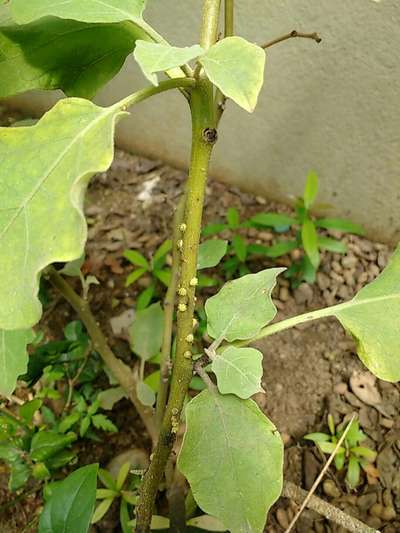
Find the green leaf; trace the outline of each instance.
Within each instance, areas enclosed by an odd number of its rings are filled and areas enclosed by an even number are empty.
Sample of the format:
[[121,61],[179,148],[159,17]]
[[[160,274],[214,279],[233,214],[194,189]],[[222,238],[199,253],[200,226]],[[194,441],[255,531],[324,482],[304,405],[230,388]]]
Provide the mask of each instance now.
[[350,452],[357,456],[365,458],[370,462],[374,462],[377,456],[377,452],[375,452],[375,451],[365,447],[356,446],[352,448],[351,448]]
[[[328,454],[332,454],[333,453],[335,449],[337,444],[333,442],[323,441],[318,441],[317,444],[321,451]],[[345,451],[344,447],[339,447],[337,451],[337,453],[344,453]]]
[[39,529],[39,533],[53,533],[57,532],[70,533],[87,533],[95,505],[98,464],[94,464],[80,468],[76,470],[66,478],[55,486],[50,497],[47,501],[40,518]]
[[141,267],[146,270],[150,270],[150,266],[148,262],[144,256],[139,252],[135,250],[125,250],[123,254],[124,257],[134,265],[140,267]]
[[150,386],[143,382],[139,381],[136,386],[136,392],[139,399],[142,404],[146,406],[153,406],[156,400],[156,398],[155,394],[153,390]]
[[161,269],[165,262],[165,257],[172,249],[172,241],[169,239],[163,242],[157,249],[154,254],[152,260],[154,270],[155,269]]
[[303,437],[304,439],[313,441],[315,443],[323,442],[327,442],[331,440],[331,435],[323,433],[316,432],[314,433],[308,434]]
[[264,270],[255,274],[249,274],[233,281],[226,283],[216,295],[208,299],[205,305],[208,323],[207,327],[208,333],[214,339],[221,338],[230,342],[239,339],[247,339],[254,336],[268,323],[275,317],[276,309],[271,298],[271,294],[276,282],[277,275],[284,271],[283,267]]
[[306,209],[310,208],[314,202],[318,193],[318,178],[317,174],[313,171],[312,171],[307,175],[305,187],[303,195],[304,205]]
[[136,304],[136,309],[137,311],[141,311],[147,308],[151,301],[155,293],[156,285],[153,281],[144,291],[143,290],[140,294],[137,299]]
[[341,452],[343,453],[337,453],[334,458],[334,463],[337,470],[341,470],[344,466],[346,458],[346,456],[345,452]]
[[346,481],[350,487],[350,488],[354,488],[359,484],[360,478],[360,465],[358,461],[354,456],[350,456],[346,475]]
[[171,275],[172,277],[171,269],[165,269],[163,270],[154,270],[153,273],[156,278],[160,281],[167,287],[168,287],[171,281]]
[[238,209],[231,207],[227,210],[226,217],[226,219],[228,223],[229,228],[231,229],[235,229],[239,226],[240,222],[240,217]]
[[278,227],[291,226],[297,223],[296,219],[287,215],[276,213],[259,213],[250,218],[250,222],[257,225],[269,227]]
[[108,489],[117,491],[116,490],[116,483],[112,476],[111,475],[107,470],[100,468],[99,468],[98,472],[98,476],[103,485],[107,487]]
[[8,485],[11,492],[20,489],[28,480],[31,472],[29,466],[21,459],[19,458],[9,463],[10,469],[10,477]]
[[258,392],[262,392],[261,382],[263,371],[262,362],[263,356],[261,352],[253,348],[238,348],[234,346],[230,346],[221,353],[217,353],[212,362],[212,370],[215,374],[217,378],[218,389],[223,394],[228,394],[232,393],[241,398],[246,399]]
[[326,250],[336,253],[346,253],[347,251],[347,246],[345,243],[335,239],[330,238],[323,236],[318,236],[318,246],[323,249]]
[[144,8],[146,4],[146,0],[85,0],[83,3],[82,0],[38,0],[27,2],[24,0],[11,0],[11,6],[13,18],[20,24],[26,24],[44,17],[53,16],[66,19],[80,20],[86,22],[100,22],[109,23],[127,20],[137,23],[141,21]]
[[241,262],[245,262],[247,255],[247,247],[246,243],[242,237],[238,235],[235,235],[232,240],[232,246],[236,255]]
[[23,404],[19,409],[19,413],[20,417],[24,419],[24,420],[27,424],[31,424],[35,412],[39,410],[43,403],[41,399],[36,398]]
[[96,508],[93,514],[93,516],[90,523],[94,524],[101,520],[105,515],[111,506],[114,500],[114,497],[109,497],[111,498],[107,498],[100,502],[100,503]]
[[202,235],[206,237],[215,235],[223,231],[229,227],[225,224],[221,223],[215,223],[213,224],[209,224],[204,227],[202,231]]
[[318,248],[318,236],[315,225],[310,219],[306,219],[302,225],[301,234],[303,246],[306,253],[311,263],[316,270],[320,262],[320,258]]
[[370,371],[381,379],[393,382],[400,381],[400,344],[399,340],[400,322],[400,246],[394,253],[388,265],[376,280],[364,287],[352,300],[337,307],[332,314],[336,316],[343,326],[353,337],[357,344],[357,352],[360,358]]
[[331,229],[339,231],[345,233],[352,233],[358,235],[364,235],[365,231],[363,227],[359,224],[353,223],[345,219],[337,218],[325,218],[316,220],[316,226],[322,228],[327,229]]
[[[110,80],[119,72],[127,56],[134,50],[136,38],[145,38],[144,32],[130,23],[106,24],[88,24],[71,20],[65,20],[54,18],[47,18],[22,26],[0,23],[0,48],[2,52],[2,60],[0,64],[0,97],[5,97],[35,89],[55,90],[60,89],[69,96],[91,98]],[[75,53],[78,49],[82,53]]]
[[109,418],[102,414],[97,414],[93,416],[91,420],[93,425],[96,429],[100,429],[106,432],[114,433],[118,432],[118,429]]
[[98,400],[102,409],[109,410],[113,409],[113,406],[123,398],[127,398],[128,396],[125,390],[121,387],[112,387],[114,388],[107,389],[100,392],[97,397]]
[[186,408],[186,419],[187,427],[177,466],[188,480],[195,499],[202,510],[220,520],[226,528],[237,533],[261,533],[264,529],[268,510],[280,495],[282,486],[283,460],[283,447],[281,439],[273,424],[267,419],[252,400],[242,400],[232,395],[222,395],[205,390],[190,401]]
[[186,524],[197,528],[215,532],[226,532],[226,529],[222,523],[217,519],[209,515],[200,515],[202,516],[195,517],[189,520]]
[[218,280],[200,273],[198,276],[198,286],[199,288],[208,287],[212,287],[218,285]]
[[[27,345],[34,340],[34,335],[31,329],[26,330],[18,330],[10,331],[0,330],[0,395],[7,396],[11,395],[15,388],[18,377],[26,373],[28,364]],[[7,257],[3,259],[7,262]]]
[[181,66],[198,57],[204,53],[204,50],[198,45],[180,48],[171,46],[166,44],[150,42],[139,40],[136,44],[134,55],[135,59],[139,65],[145,77],[154,85],[158,86],[158,79],[156,73],[167,71],[173,68]]
[[144,379],[144,383],[152,389],[155,393],[158,392],[160,380],[160,370],[156,370]]
[[261,47],[251,43],[240,37],[235,36],[225,38],[214,45],[198,60],[203,66],[207,75],[211,82],[219,88],[223,94],[234,101],[240,106],[249,112],[253,112],[256,106],[259,93],[262,87],[264,79],[265,53]]
[[198,253],[197,266],[197,270],[214,267],[218,265],[222,258],[226,254],[228,241],[216,239],[212,239],[204,242],[200,244]]
[[79,421],[81,416],[79,412],[74,412],[64,418],[60,423],[58,427],[58,431],[61,433],[64,433],[70,429],[73,425]]
[[164,314],[159,301],[143,310],[137,312],[134,320],[130,329],[131,350],[144,360],[148,360],[158,353],[161,348],[164,324]]
[[131,467],[131,463],[129,462],[125,462],[121,467],[118,474],[116,484],[118,490],[119,492],[122,488],[126,480],[129,473]]
[[73,433],[69,433],[65,435],[52,431],[40,431],[33,436],[31,443],[30,456],[33,461],[43,461],[51,457],[70,445],[73,442],[77,439],[76,435]]
[[87,229],[82,208],[84,191],[93,173],[107,170],[113,159],[113,136],[116,119],[122,114],[117,105],[107,108],[101,108],[86,100],[72,98],[59,101],[34,127],[0,128],[0,159],[4,162],[0,167],[0,245],[2,252],[2,274],[0,282],[0,329],[25,329],[38,322],[41,315],[41,305],[38,297],[40,272],[51,263],[61,261],[72,261],[82,255],[87,233]]
[[135,270],[128,275],[125,282],[125,287],[127,287],[133,284],[147,272],[147,269],[143,268],[141,268]]
[[264,255],[268,257],[275,258],[285,255],[298,247],[297,241],[291,240],[281,240],[270,246],[266,246],[254,244],[248,246],[248,252],[251,253],[260,254]]

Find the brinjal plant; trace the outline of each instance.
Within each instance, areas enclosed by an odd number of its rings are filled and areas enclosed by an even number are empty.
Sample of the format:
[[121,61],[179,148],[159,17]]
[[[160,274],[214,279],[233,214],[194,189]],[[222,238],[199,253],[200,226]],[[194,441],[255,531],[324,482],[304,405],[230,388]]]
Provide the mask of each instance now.
[[[215,258],[199,265],[199,248],[206,181],[222,115],[233,103],[253,113],[264,81],[266,50],[275,43],[297,37],[320,42],[318,34],[293,32],[266,44],[255,44],[234,33],[234,0],[204,0],[199,43],[186,47],[173,46],[144,20],[146,0],[9,0],[0,4],[0,98],[35,89],[61,89],[65,95],[34,125],[0,128],[0,393],[6,397],[13,393],[18,378],[26,374],[35,329],[43,313],[38,290],[43,277],[72,307],[87,331],[93,353],[97,353],[138,413],[153,444],[149,465],[132,487],[126,479],[101,491],[98,495],[123,501],[123,524],[139,533],[148,533],[156,517],[168,514],[169,531],[185,531],[186,523],[219,527],[237,533],[262,533],[269,509],[281,494],[283,483],[283,445],[278,430],[250,397],[261,390],[262,354],[251,346],[252,342],[305,322],[334,316],[356,341],[358,355],[367,368],[382,380],[397,381],[400,377],[400,249],[396,250],[386,269],[350,301],[273,323],[276,311],[270,295],[283,268],[271,268],[230,281],[204,303],[210,345],[200,352],[196,349],[194,317],[199,266],[215,264]],[[154,332],[145,317],[155,320],[151,313],[140,315],[142,335],[138,338],[133,324],[133,350],[145,362],[159,350],[160,379],[154,407],[144,393],[141,369],[122,360],[112,349],[92,312],[87,294],[79,294],[59,266],[80,259],[84,252],[87,230],[83,209],[85,191],[92,175],[108,170],[114,157],[114,127],[143,101],[169,90],[179,91],[191,114],[192,142],[190,166],[184,195],[178,203],[173,222],[171,274],[163,302],[157,304],[157,327],[162,323],[161,348],[154,349]],[[45,485],[45,505],[39,523],[39,532],[87,532],[95,507],[98,464],[81,467],[61,481]],[[104,108],[91,102],[98,90],[117,74],[126,58],[132,53],[149,85]],[[96,425],[97,404],[91,410],[86,399],[72,427]],[[20,466],[21,455],[6,442],[1,449],[1,456]],[[30,421],[30,414],[20,414],[36,440],[46,437]],[[198,394],[188,393],[195,372],[206,387]],[[15,436],[19,439],[19,423],[13,421]],[[47,457],[40,455],[37,460],[47,466]]]

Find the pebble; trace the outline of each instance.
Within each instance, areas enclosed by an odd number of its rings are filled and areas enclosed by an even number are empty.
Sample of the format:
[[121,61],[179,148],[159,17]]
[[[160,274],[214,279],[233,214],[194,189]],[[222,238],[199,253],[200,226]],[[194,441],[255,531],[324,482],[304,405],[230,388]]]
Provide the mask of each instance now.
[[373,516],[371,516],[366,519],[366,521],[367,525],[373,528],[378,529],[381,527],[382,523],[382,522],[379,517]]
[[343,257],[341,262],[343,267],[346,269],[350,269],[354,268],[357,264],[358,260],[354,255],[348,255],[344,257]]
[[346,283],[349,287],[354,287],[356,283],[356,281],[354,275],[354,270],[347,270],[343,272],[343,277]]
[[370,515],[374,517],[380,517],[382,513],[383,509],[383,505],[380,503],[376,503],[372,505],[369,511]]
[[337,261],[332,261],[331,266],[333,271],[340,274],[342,272],[342,268],[339,262]]
[[331,283],[329,276],[322,272],[318,272],[317,275],[317,283],[319,288],[323,291],[324,291],[329,288],[329,287]]
[[281,287],[279,293],[279,298],[282,302],[286,302],[289,298],[290,296],[289,291],[287,287]]
[[389,507],[384,507],[381,514],[381,518],[386,521],[390,521],[396,518],[396,512],[393,506],[387,506]]
[[394,425],[394,421],[390,419],[382,418],[379,422],[381,426],[386,427],[384,428],[391,429]]
[[377,495],[375,492],[371,492],[360,496],[357,499],[357,505],[361,510],[366,511],[369,509],[376,503],[377,499]]
[[344,394],[348,391],[348,387],[346,383],[342,382],[335,385],[334,390],[335,393],[340,394]]
[[286,530],[289,526],[289,524],[290,522],[286,512],[283,508],[279,508],[276,512],[276,518],[279,524],[282,528]]
[[310,285],[306,283],[302,283],[294,292],[294,297],[297,304],[311,304],[314,296],[313,288]]
[[327,496],[331,497],[332,498],[338,498],[341,496],[341,492],[333,481],[329,479],[326,479],[323,483],[323,490]]

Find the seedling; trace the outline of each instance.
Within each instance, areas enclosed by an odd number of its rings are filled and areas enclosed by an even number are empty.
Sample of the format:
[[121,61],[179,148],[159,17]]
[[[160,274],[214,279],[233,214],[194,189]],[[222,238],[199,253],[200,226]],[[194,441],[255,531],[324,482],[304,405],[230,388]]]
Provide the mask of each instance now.
[[[345,480],[350,489],[354,489],[359,485],[361,468],[366,469],[376,460],[376,452],[366,447],[359,445],[368,437],[360,430],[358,420],[354,420],[344,440],[343,445],[339,447],[334,459],[335,468],[339,471],[345,469],[346,473]],[[323,453],[329,454],[333,453],[338,442],[344,431],[345,422],[335,427],[332,415],[328,415],[328,425],[330,434],[324,433],[313,433],[305,435],[304,439],[313,441]]]
[[[115,1],[11,0],[0,5],[0,48],[2,52],[0,98],[33,89],[62,89],[67,95],[33,126],[0,128],[0,237],[1,261],[0,296],[0,392],[8,397],[15,388],[18,377],[26,373],[29,346],[35,338],[32,328],[40,321],[42,310],[38,295],[41,276],[45,276],[54,288],[67,300],[85,326],[94,349],[138,413],[152,442],[150,465],[141,479],[134,525],[136,533],[149,533],[154,517],[160,512],[172,531],[184,530],[186,523],[184,499],[190,487],[189,499],[202,510],[233,532],[263,533],[269,509],[281,494],[283,478],[283,443],[278,431],[250,397],[261,391],[262,353],[246,345],[302,323],[334,315],[355,340],[359,356],[372,373],[390,382],[400,379],[400,356],[398,344],[400,248],[382,274],[348,302],[270,324],[277,312],[270,295],[283,268],[268,269],[233,280],[205,302],[208,336],[213,340],[200,355],[196,350],[194,316],[199,279],[199,250],[202,215],[209,164],[223,112],[234,103],[252,113],[264,81],[265,49],[281,41],[298,37],[320,42],[318,34],[293,32],[260,46],[234,34],[234,1],[225,0],[224,27],[219,35],[222,0],[204,0],[200,44],[183,48],[172,46],[142,18],[146,0]],[[129,366],[112,350],[85,296],[78,295],[57,265],[82,258],[87,232],[83,211],[83,198],[90,177],[109,168],[114,157],[114,128],[132,106],[159,93],[177,88],[191,108],[192,156],[184,194],[177,207],[173,224],[171,277],[164,300],[137,313],[130,346],[140,359],[140,368]],[[39,533],[54,531],[87,531],[94,511],[98,465],[92,464],[75,471],[44,494],[47,500],[39,521]],[[89,100],[114,76],[131,52],[151,85],[107,107],[99,107]],[[301,218],[302,242],[315,270],[317,264],[318,238],[308,210],[317,192],[306,194]],[[154,319],[161,324],[160,376],[154,409],[144,391],[145,366],[159,351],[159,336],[155,347]],[[58,448],[47,443],[33,457],[47,477],[49,453]],[[206,387],[188,402],[188,391],[195,371]],[[176,465],[169,459],[184,419],[186,423]],[[82,412],[94,422],[98,397],[89,400]],[[163,492],[166,478],[179,505],[167,505]],[[18,476],[20,469],[20,455],[3,453]],[[31,441],[45,439],[47,431],[38,430]],[[17,419],[17,424],[24,444],[25,432]],[[66,432],[56,439],[78,438]],[[57,382],[55,374],[49,375],[49,385]],[[168,80],[158,80],[159,73],[166,73]],[[139,268],[154,272],[142,263]],[[14,425],[14,437],[21,437]],[[121,391],[110,391],[116,398]]]

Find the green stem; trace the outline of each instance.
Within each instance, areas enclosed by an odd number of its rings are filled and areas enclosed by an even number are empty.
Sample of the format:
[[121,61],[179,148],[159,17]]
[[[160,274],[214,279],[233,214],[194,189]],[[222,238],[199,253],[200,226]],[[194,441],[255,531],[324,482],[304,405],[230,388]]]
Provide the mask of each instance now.
[[193,78],[175,78],[173,79],[167,80],[160,82],[158,86],[147,87],[136,92],[117,102],[114,106],[118,108],[125,109],[144,100],[145,100],[152,96],[172,89],[179,88],[185,88],[183,87],[191,88],[195,87],[197,81]]
[[214,121],[212,88],[208,80],[199,80],[197,88],[192,91],[191,101],[192,121],[192,147],[191,164],[186,189],[186,203],[182,236],[178,244],[181,256],[181,269],[179,283],[181,294],[179,303],[183,305],[177,319],[177,347],[169,398],[160,432],[159,440],[150,465],[142,481],[140,501],[137,510],[136,533],[148,533],[155,499],[175,437],[183,405],[193,373],[193,362],[190,355],[193,341],[193,318],[194,312],[197,263],[197,255],[200,237],[202,214],[206,182],[212,147],[205,132],[214,128]]
[[154,421],[152,410],[141,403],[136,394],[136,380],[132,370],[128,366],[115,356],[110,348],[106,339],[94,317],[87,301],[81,298],[54,268],[50,268],[47,274],[48,278],[51,283],[64,297],[77,313],[84,324],[91,339],[93,344],[93,349],[97,351],[111,372],[128,394],[131,401],[134,405],[144,424],[151,438],[155,441],[157,437],[157,433]]
[[180,256],[180,252],[176,246],[181,236],[181,231],[180,227],[183,221],[185,204],[185,196],[182,196],[175,213],[173,223],[173,237],[172,241],[173,249],[172,254],[173,258],[172,265],[171,279],[164,301],[164,327],[160,366],[160,380],[156,406],[156,423],[159,428],[163,418],[168,396],[169,382],[171,367],[171,350],[174,310],[179,274]]
[[225,0],[225,9],[224,13],[225,21],[225,37],[233,36],[234,34],[234,0]]
[[207,51],[217,40],[218,34],[219,15],[220,11],[221,4],[221,0],[204,0],[203,9],[203,18],[201,35],[200,40],[200,44],[203,49]]

